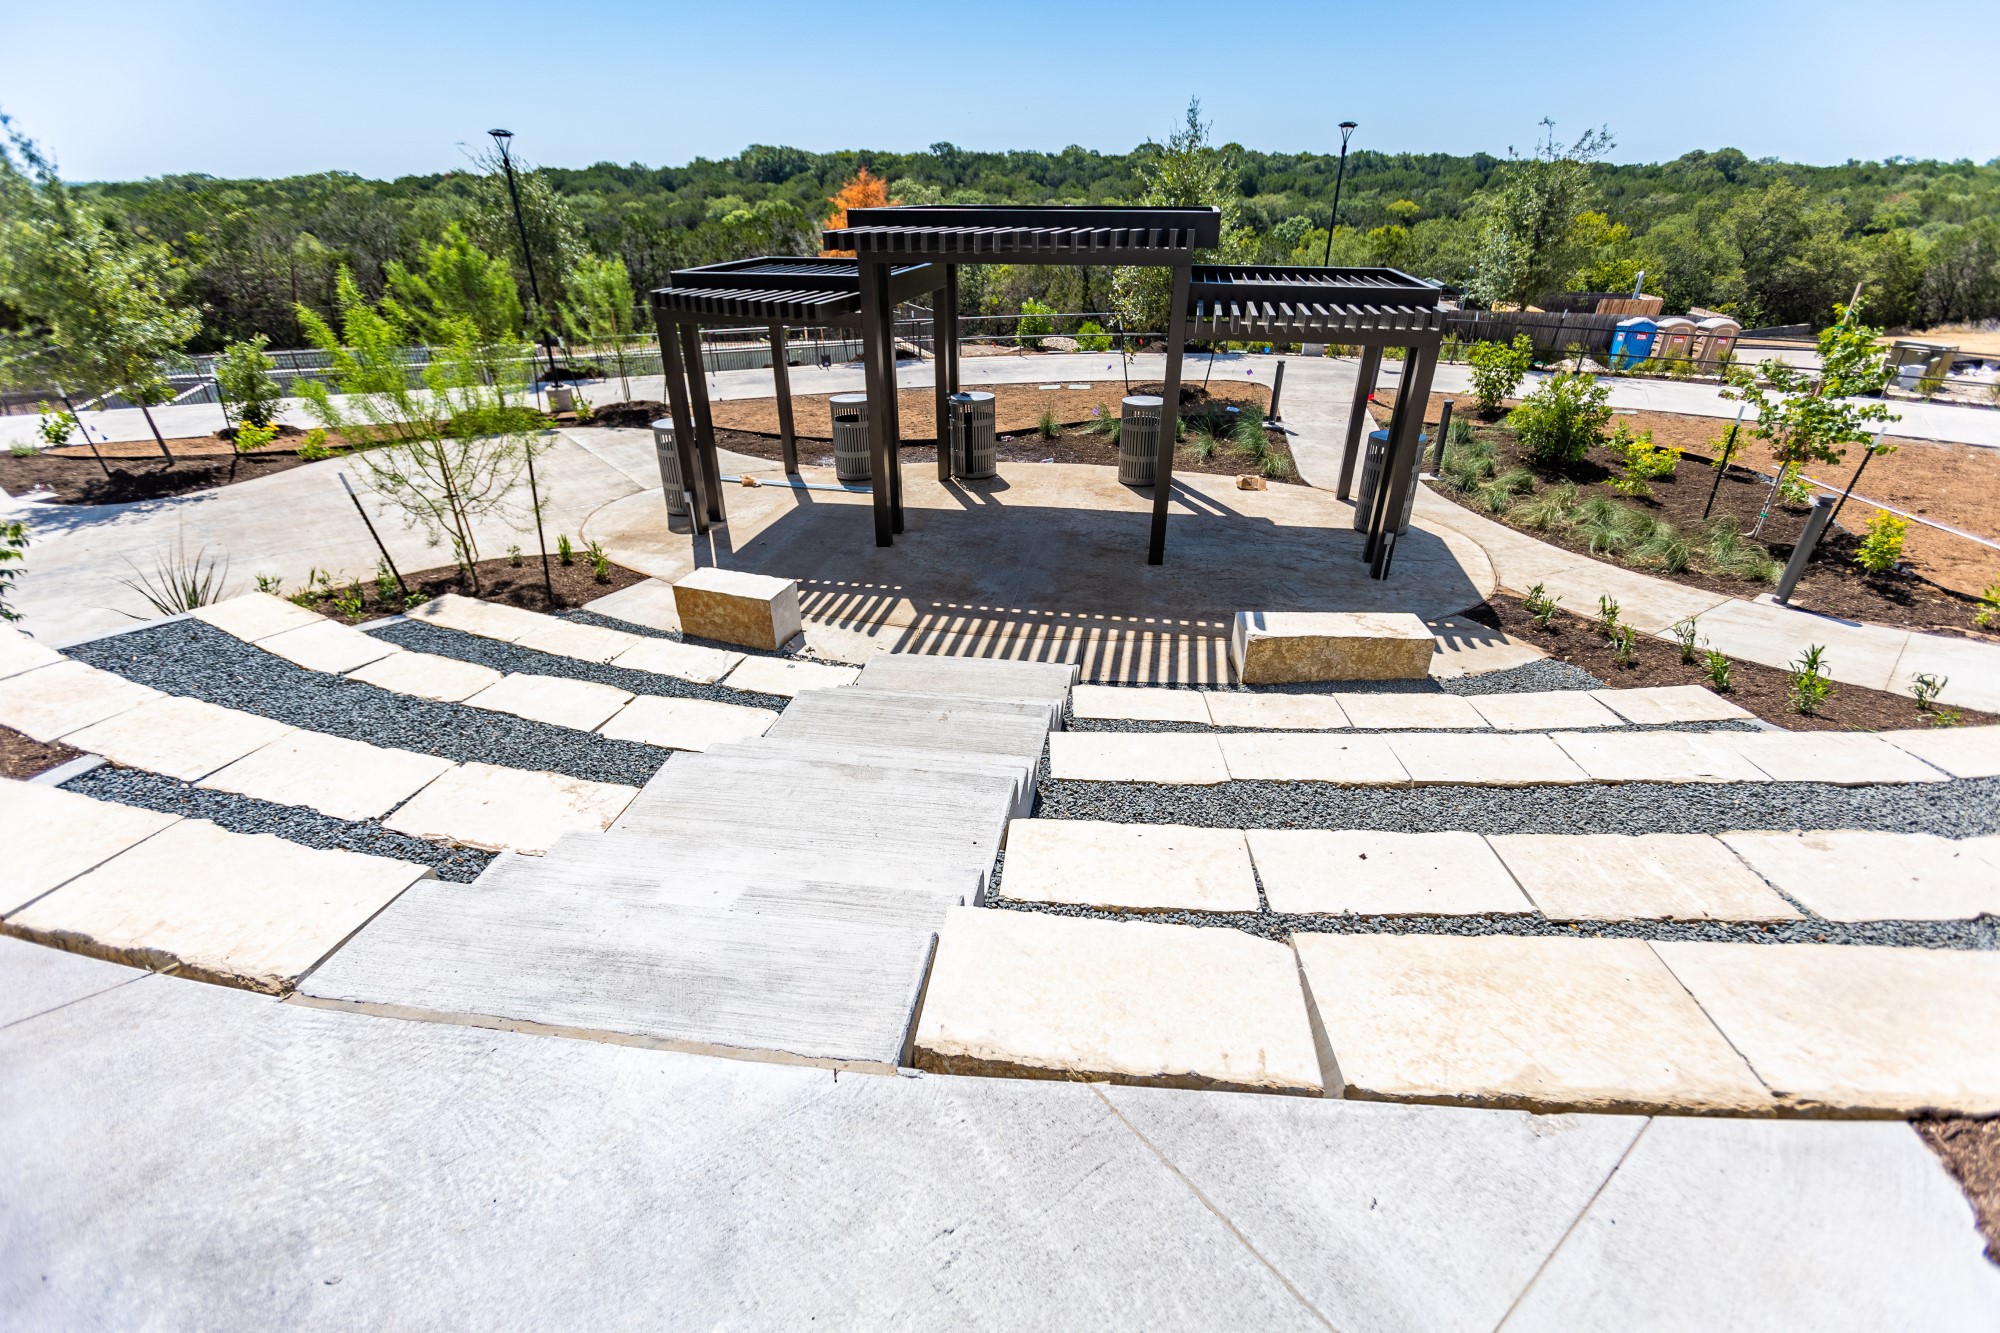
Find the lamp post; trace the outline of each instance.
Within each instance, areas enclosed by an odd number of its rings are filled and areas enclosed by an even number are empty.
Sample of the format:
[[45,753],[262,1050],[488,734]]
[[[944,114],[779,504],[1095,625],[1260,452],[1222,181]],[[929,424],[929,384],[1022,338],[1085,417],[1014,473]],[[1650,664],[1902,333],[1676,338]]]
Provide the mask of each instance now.
[[544,324],[542,341],[552,376],[556,368],[553,357],[553,341],[548,335],[546,324],[547,312],[539,293],[539,287],[510,152],[512,132],[505,129],[493,129],[488,131],[500,154],[530,285],[531,294],[539,318]]
[[1342,185],[1344,178],[1344,169],[1349,140],[1357,126],[1357,122],[1343,121],[1339,125],[1341,136],[1341,150],[1336,180],[1336,192],[1329,224],[1327,246],[1322,265],[1330,265],[1331,247],[1334,229],[1337,225],[1338,213]]

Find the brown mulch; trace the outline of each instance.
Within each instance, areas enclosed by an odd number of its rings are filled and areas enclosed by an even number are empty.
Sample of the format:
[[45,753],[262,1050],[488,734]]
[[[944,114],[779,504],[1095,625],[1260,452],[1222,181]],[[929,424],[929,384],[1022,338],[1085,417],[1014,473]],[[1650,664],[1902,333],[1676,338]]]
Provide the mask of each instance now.
[[0,777],[24,780],[80,756],[82,752],[62,744],[39,742],[25,734],[0,726]]
[[[129,453],[113,457],[105,445],[109,477],[86,449],[77,454],[67,448],[31,457],[0,456],[0,488],[17,497],[40,487],[54,492],[52,503],[86,505],[120,504],[180,495],[273,475],[304,464],[304,460],[291,450],[266,450],[237,456],[225,442],[205,441],[220,446],[212,450],[175,448],[175,461],[169,464],[149,441],[150,456]],[[169,441],[170,446],[205,443],[199,441]]]
[[1914,1121],[1915,1130],[1964,1189],[1986,1243],[1986,1257],[2000,1265],[2000,1119],[1944,1118]]
[[[556,550],[548,552],[548,574],[556,596],[552,602],[545,587],[541,560],[537,552],[525,549],[518,567],[507,557],[483,560],[474,565],[480,584],[476,591],[456,565],[403,573],[403,581],[420,602],[451,593],[493,601],[540,612],[572,608],[645,580],[648,576],[613,563],[608,566],[606,581],[598,581],[581,547],[576,548],[572,564],[563,565]],[[383,599],[373,579],[340,583],[307,606],[330,619],[354,624],[402,613],[408,605],[392,585],[389,598]],[[335,605],[336,598],[357,592],[362,596],[360,614],[348,615]],[[292,596],[299,590],[286,590],[282,595]]]
[[[1682,663],[1677,643],[1639,637],[1631,665],[1618,664],[1606,636],[1597,628],[1592,608],[1560,609],[1546,630],[1537,626],[1518,598],[1498,593],[1464,615],[1591,673],[1616,688],[1694,684],[1708,686],[1704,660],[1698,650],[1696,663]],[[1792,705],[1787,671],[1732,659],[1732,686],[1723,696],[1768,722],[1792,730],[1886,730],[1928,727],[1936,721],[1907,696],[1840,683],[1816,715],[1802,715]],[[2000,723],[2000,718],[1970,710],[1953,710],[1962,725]]]

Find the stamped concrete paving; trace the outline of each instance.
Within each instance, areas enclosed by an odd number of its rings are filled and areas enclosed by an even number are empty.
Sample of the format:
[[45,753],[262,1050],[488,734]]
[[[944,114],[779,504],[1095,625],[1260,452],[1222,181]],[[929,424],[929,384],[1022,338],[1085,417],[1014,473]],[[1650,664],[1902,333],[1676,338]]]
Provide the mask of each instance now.
[[195,781],[291,733],[293,728],[277,721],[187,697],[162,697],[66,736],[65,743],[77,749],[103,756],[116,763],[187,781]]
[[1975,841],[1956,841],[1932,836],[1861,831],[1809,831],[1805,832],[1738,832],[1723,834],[1721,840],[1768,881],[1822,917],[1837,921],[1970,919],[1985,914],[2000,916],[2000,855]]
[[1004,1073],[1033,1078],[1086,1078],[1155,1085],[1321,1095],[1322,1077],[1294,960],[1285,946],[1230,930],[1071,918],[969,907],[950,909],[941,934],[915,1035],[918,1067],[949,1073]]
[[31,942],[0,936],[0,1029],[27,1020],[151,975],[146,971]]
[[[1647,943],[1638,940],[1299,934],[1293,939],[1346,1096],[1555,1111],[1628,1109],[1768,1113],[1775,1108],[1770,1094]],[[1741,946],[1775,952],[1778,946]]]
[[1489,843],[1533,903],[1551,920],[1704,920],[1749,921],[1798,919],[1801,915],[1726,846],[1705,835],[1522,835],[1491,836]]
[[45,785],[0,778],[0,848],[5,848],[6,872],[0,884],[0,916],[14,913],[44,894],[179,821],[180,816],[95,800]]
[[1256,878],[1244,834],[1240,831],[1157,824],[1130,824],[1068,819],[1014,819],[1008,827],[1003,894],[1013,899],[1142,911],[1256,912],[1260,910]]
[[184,974],[267,991],[281,990],[318,962],[410,884],[432,873],[425,867],[341,850],[308,848],[267,834],[234,834],[202,820],[182,820],[7,918],[8,927],[115,960],[147,965],[178,964]]
[[1482,837],[1466,832],[1409,833],[1307,830],[1250,830],[1248,841],[1269,906],[1274,912],[1376,915],[1449,915],[1529,913],[1535,909]]
[[1892,1115],[1937,1110],[1977,1115],[2000,1112],[2000,953],[1989,951],[1885,948],[1810,944],[1783,945],[1662,942],[1652,947],[1786,1107]]

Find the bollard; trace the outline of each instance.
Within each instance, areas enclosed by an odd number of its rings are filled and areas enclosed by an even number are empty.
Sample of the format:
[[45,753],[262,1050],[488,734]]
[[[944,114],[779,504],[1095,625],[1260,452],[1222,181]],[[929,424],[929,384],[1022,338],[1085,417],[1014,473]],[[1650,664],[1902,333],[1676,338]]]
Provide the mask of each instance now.
[[1802,576],[1815,546],[1829,523],[1836,498],[1829,495],[1815,495],[1801,535],[1781,578],[1773,600],[1781,604],[1788,604],[1797,583]]
[[1269,406],[1265,418],[1267,422],[1276,422],[1280,420],[1280,400],[1285,368],[1284,359],[1279,359],[1275,370]]
[[1448,398],[1443,400],[1438,428],[1437,440],[1432,459],[1431,473],[1435,475],[1440,472],[1445,449],[1448,441],[1449,431],[1454,404],[1454,400]]

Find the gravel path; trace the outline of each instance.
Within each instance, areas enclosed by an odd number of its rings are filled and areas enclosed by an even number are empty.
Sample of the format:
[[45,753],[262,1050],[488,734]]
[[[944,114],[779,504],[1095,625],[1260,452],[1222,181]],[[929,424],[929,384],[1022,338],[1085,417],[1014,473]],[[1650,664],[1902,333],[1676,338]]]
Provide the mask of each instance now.
[[436,756],[637,786],[644,784],[670,756],[667,750],[518,718],[513,715],[394,693],[336,675],[310,671],[191,618],[93,641],[66,650],[71,657],[171,694],[196,698],[318,732]]
[[246,834],[267,833],[312,848],[337,848],[431,866],[442,880],[467,883],[477,878],[494,854],[467,848],[450,848],[388,830],[376,821],[349,821],[332,818],[306,808],[275,804],[235,794],[206,790],[176,779],[106,764],[61,784],[63,789],[97,799],[210,821],[232,831]]

